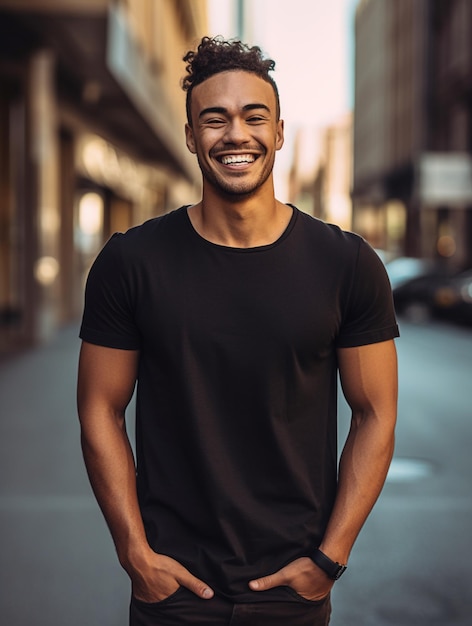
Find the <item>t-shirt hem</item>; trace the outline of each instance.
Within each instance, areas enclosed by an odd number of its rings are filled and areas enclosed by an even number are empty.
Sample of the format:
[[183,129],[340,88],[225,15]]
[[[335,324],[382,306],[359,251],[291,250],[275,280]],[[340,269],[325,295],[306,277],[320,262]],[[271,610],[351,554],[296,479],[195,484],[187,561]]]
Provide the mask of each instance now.
[[396,338],[400,336],[398,325],[396,324],[385,328],[374,331],[371,330],[366,332],[339,338],[336,344],[337,348],[356,347],[377,343]]
[[140,346],[136,340],[126,339],[121,336],[117,336],[110,334],[106,334],[101,331],[94,331],[93,329],[87,328],[82,326],[79,333],[80,338],[85,341],[92,344],[116,349],[131,350],[138,350]]

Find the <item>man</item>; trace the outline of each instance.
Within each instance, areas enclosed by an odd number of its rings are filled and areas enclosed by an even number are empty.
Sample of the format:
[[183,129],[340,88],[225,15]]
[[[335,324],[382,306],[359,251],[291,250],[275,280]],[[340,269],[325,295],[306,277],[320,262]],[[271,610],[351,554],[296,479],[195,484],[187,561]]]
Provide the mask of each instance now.
[[[272,170],[276,153],[284,142],[277,87],[269,74],[275,63],[263,57],[259,48],[205,37],[196,51],[186,54],[187,146],[196,155],[203,177],[202,200],[112,237],[95,262],[87,284],[79,373],[78,400],[84,457],[93,489],[113,536],[119,559],[132,581],[130,622],[133,626],[222,625],[319,626],[329,624],[331,587],[344,570],[355,540],[382,488],[393,452],[396,411],[396,358],[393,338],[398,335],[388,280],[376,253],[359,237],[310,217],[275,199]],[[337,472],[336,393],[338,370],[346,399],[352,409],[352,423]],[[125,411],[133,392],[137,380],[137,472],[125,427]]]

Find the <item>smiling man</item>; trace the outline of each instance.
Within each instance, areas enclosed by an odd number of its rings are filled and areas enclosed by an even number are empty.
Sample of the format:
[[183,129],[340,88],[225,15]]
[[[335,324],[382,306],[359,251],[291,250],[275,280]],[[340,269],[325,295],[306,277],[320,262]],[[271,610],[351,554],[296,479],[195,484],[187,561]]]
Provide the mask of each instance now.
[[255,74],[234,70],[222,72],[209,78],[192,90],[192,99],[189,122],[186,127],[187,137],[187,144],[191,152],[196,153],[203,176],[205,195],[211,192],[218,194],[223,191],[230,196],[249,196],[266,189],[266,193],[271,193],[272,185],[272,172],[276,153],[283,145],[283,123],[277,116],[276,96],[271,85]]
[[[331,615],[330,590],[345,569],[354,543],[383,486],[393,452],[397,389],[394,339],[398,334],[388,280],[379,258],[362,238],[306,215],[275,198],[272,172],[276,153],[284,143],[278,91],[271,74],[275,62],[264,58],[259,48],[217,38],[203,38],[197,50],[186,54],[187,146],[196,156],[203,176],[202,200],[112,237],[95,261],[87,283],[78,384],[78,401],[84,457],[92,485],[113,537],[119,559],[132,580],[130,626],[230,625],[263,626],[327,626]],[[337,373],[353,417],[338,467],[337,452]],[[136,466],[126,432],[125,413],[137,382]]]
[[[190,151],[196,154],[203,177],[203,198],[199,204],[189,208],[188,212],[195,229],[211,241],[237,247],[252,247],[260,244],[271,243],[281,235],[292,215],[292,208],[276,200],[274,196],[273,173],[275,154],[283,145],[283,123],[279,116],[278,95],[271,82],[255,73],[237,70],[226,70],[209,77],[202,83],[192,84],[188,91],[190,102],[187,107],[189,118],[186,128],[187,145]],[[216,203],[222,210],[215,212],[212,208]],[[224,204],[220,203],[223,195],[227,200]]]

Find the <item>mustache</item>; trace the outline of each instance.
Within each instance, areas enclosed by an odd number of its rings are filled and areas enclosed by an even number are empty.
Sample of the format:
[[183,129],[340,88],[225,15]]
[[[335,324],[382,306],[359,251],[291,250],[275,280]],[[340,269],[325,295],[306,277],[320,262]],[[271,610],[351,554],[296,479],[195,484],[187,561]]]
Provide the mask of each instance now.
[[210,150],[210,156],[216,158],[221,155],[226,155],[229,153],[240,154],[253,153],[257,153],[259,154],[264,152],[260,145],[237,145],[228,144],[223,147],[216,147]]

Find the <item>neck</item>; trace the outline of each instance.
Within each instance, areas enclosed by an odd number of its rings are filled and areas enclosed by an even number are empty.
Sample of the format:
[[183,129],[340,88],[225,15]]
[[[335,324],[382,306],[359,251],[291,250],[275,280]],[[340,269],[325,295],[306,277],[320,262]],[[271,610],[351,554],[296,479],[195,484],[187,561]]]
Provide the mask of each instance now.
[[253,197],[222,197],[205,188],[201,202],[188,209],[188,214],[194,228],[202,237],[213,243],[238,248],[247,248],[268,245],[275,242],[283,233],[287,227],[292,215],[292,209],[275,198],[274,193],[257,194]]

